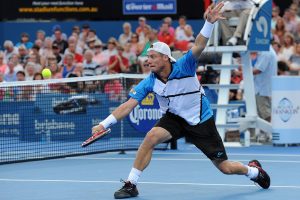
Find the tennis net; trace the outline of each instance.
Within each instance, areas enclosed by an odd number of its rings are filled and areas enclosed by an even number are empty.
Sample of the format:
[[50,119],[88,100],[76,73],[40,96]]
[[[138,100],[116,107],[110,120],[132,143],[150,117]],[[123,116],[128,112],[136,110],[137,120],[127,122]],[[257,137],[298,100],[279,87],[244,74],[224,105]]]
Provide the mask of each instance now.
[[[112,127],[112,132],[97,142],[85,148],[81,148],[81,143],[91,135],[91,128],[107,117],[113,110],[128,99],[128,94],[131,88],[144,78],[144,75],[130,74],[116,74],[112,75],[106,75],[86,77],[46,80],[12,82],[0,83],[0,164],[32,160],[54,158],[87,154],[92,153],[112,151],[133,150],[137,149],[147,132],[161,116],[158,104],[153,94],[149,94],[128,116]],[[157,149],[167,149],[167,143],[158,146]]]

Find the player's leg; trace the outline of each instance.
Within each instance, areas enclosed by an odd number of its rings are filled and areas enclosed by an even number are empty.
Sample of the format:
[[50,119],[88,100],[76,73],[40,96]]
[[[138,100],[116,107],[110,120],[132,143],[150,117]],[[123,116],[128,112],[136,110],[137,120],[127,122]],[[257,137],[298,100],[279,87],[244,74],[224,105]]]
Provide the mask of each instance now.
[[144,139],[137,152],[136,158],[134,162],[134,168],[139,170],[142,171],[149,165],[152,156],[152,152],[154,148],[156,145],[164,142],[171,139],[172,137],[170,133],[166,130],[164,128],[158,127],[154,127],[149,131]]
[[161,118],[157,124],[148,132],[139,148],[137,152],[136,159],[135,159],[133,167],[130,172],[127,180],[124,185],[120,190],[116,191],[114,195],[116,199],[121,199],[126,198],[138,196],[138,192],[136,187],[138,180],[141,175],[143,170],[148,166],[151,160],[153,150],[156,145],[171,139],[172,137],[177,138],[175,134],[179,134],[181,129],[180,125],[172,115],[167,114]]
[[250,161],[248,165],[244,165],[238,162],[229,161],[221,138],[215,126],[214,118],[210,118],[210,119],[204,122],[190,131],[188,137],[192,137],[191,138],[193,142],[214,164],[222,173],[227,174],[232,174],[245,175],[265,189],[267,189],[270,185],[270,179],[267,173],[262,169],[261,165],[258,161],[254,160],[255,161]]

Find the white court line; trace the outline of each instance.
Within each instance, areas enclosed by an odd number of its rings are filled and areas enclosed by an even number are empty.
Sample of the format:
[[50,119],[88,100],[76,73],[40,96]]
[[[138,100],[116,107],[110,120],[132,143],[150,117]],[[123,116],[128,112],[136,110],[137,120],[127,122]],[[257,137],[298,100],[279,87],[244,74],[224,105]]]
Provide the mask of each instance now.
[[[64,159],[73,160],[133,160],[136,158],[118,158],[108,157],[104,158],[90,157],[68,157]],[[153,158],[150,160],[165,161],[211,161],[208,159],[197,159],[173,158]],[[300,161],[286,160],[259,160],[263,162],[276,163],[300,163]],[[240,161],[247,162],[250,160],[237,160]],[[235,160],[230,160],[233,161]]]
[[[0,182],[47,182],[52,183],[50,182],[59,183],[112,183],[116,183],[120,184],[120,181],[105,181],[79,180],[66,180],[60,179],[62,180],[52,179],[8,179],[0,178]],[[199,183],[179,182],[139,182],[139,184],[143,184],[162,185],[180,185],[199,186],[217,186],[236,187],[259,187],[253,184],[249,185],[239,184],[217,184]],[[300,189],[300,186],[290,185],[272,185],[269,187],[274,188],[287,188]]]
[[[267,156],[274,157],[300,157],[300,147],[299,149],[299,155],[295,154],[260,154],[240,153],[227,153],[227,155],[232,156],[264,156],[269,157]],[[183,153],[177,152],[179,153],[173,152],[175,153],[161,152],[153,152],[153,155],[205,155],[201,152],[197,153]],[[136,154],[136,152],[128,151],[126,151],[126,154]],[[116,153],[114,152],[107,152],[110,153]]]

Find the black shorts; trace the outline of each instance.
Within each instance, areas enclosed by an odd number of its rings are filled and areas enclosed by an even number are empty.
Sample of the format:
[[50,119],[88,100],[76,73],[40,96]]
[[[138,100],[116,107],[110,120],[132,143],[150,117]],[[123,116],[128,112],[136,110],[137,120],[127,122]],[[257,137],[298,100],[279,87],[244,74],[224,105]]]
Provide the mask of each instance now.
[[182,118],[178,116],[168,112],[156,123],[155,127],[160,127],[166,129],[171,134],[173,139],[178,139],[182,137],[186,137],[186,139],[190,141],[199,149],[211,160],[220,160],[220,161],[228,159],[222,140],[217,130],[215,125],[214,118],[212,117],[206,121],[200,124],[194,125],[190,125]]

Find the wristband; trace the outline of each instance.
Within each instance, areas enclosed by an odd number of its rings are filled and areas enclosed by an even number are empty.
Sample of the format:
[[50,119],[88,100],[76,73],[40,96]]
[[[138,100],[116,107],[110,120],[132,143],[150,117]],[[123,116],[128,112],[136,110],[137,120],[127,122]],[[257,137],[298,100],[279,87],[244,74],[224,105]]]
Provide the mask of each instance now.
[[106,129],[113,125],[117,123],[117,119],[113,116],[115,115],[110,114],[106,119],[99,123],[100,124]]
[[205,38],[210,38],[211,35],[214,27],[214,24],[211,23],[206,20],[205,23],[200,32]]

